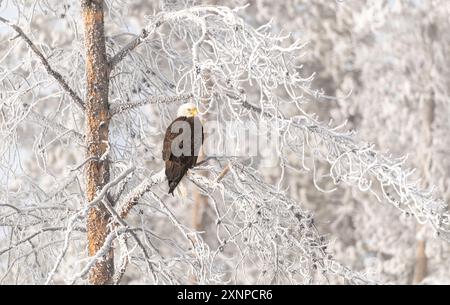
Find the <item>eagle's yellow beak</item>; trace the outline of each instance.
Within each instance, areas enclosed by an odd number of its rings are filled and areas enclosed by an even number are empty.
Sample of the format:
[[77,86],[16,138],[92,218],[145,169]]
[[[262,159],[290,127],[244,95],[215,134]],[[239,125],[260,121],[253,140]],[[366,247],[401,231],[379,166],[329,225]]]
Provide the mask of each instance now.
[[196,116],[198,113],[198,109],[196,108],[194,108],[190,111],[191,115],[192,116]]

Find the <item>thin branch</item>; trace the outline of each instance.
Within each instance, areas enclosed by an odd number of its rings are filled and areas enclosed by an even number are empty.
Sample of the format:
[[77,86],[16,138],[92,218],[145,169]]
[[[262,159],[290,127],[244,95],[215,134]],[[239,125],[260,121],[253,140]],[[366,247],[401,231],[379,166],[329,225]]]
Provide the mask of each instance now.
[[231,163],[228,163],[230,164],[226,165],[219,175],[218,175],[214,181],[215,183],[219,183],[228,173],[229,172],[231,167]]
[[135,170],[135,166],[131,166],[125,170],[112,181],[106,184],[102,189],[100,193],[98,193],[96,197],[89,203],[92,208],[92,205],[97,204],[102,201],[102,200],[106,195],[109,190],[110,189],[116,185],[121,181],[124,179],[131,173]]
[[46,228],[42,228],[38,231],[32,233],[26,237],[16,242],[8,247],[1,250],[0,251],[0,255],[1,255],[20,245],[21,244],[26,242],[41,234],[42,233],[49,231],[56,231],[63,230],[66,228],[64,227],[48,227]]
[[149,104],[168,104],[186,100],[193,98],[193,94],[192,93],[188,94],[184,94],[176,96],[162,96],[152,97],[148,99],[142,101],[119,104],[118,103],[111,105],[111,109],[110,112],[111,116],[121,113],[125,111]]
[[70,237],[72,233],[75,223],[79,217],[83,216],[87,213],[88,209],[88,208],[87,204],[86,207],[75,214],[73,214],[69,220],[66,231],[65,235],[63,248],[61,250],[59,254],[53,267],[49,273],[45,282],[45,286],[49,284],[60,265],[63,259],[67,252],[69,245],[70,241]]
[[86,159],[80,164],[72,168],[70,168],[70,170],[71,172],[79,170],[81,168],[87,163],[93,160],[99,161],[98,160],[100,159],[97,157],[92,156]]
[[141,30],[141,34],[139,35],[127,44],[116,54],[111,58],[108,62],[110,70],[113,70],[116,65],[128,54],[132,51],[138,46],[151,34],[153,34],[156,29],[157,28],[162,24],[162,20],[159,20],[162,18],[158,18],[157,20],[156,18],[152,24],[150,24],[154,27],[150,30],[148,29],[152,27],[150,26]]
[[32,110],[31,110],[28,115],[28,116],[31,120],[44,127],[46,127],[50,129],[56,133],[63,134],[65,135],[68,134],[72,135],[78,143],[83,144],[84,144],[84,136],[80,133],[72,129],[67,128],[61,124],[54,122],[50,120],[46,117]]
[[19,36],[23,39],[30,48],[40,60],[42,64],[45,68],[48,74],[52,76],[69,95],[80,108],[84,111],[84,102],[68,84],[60,73],[56,71],[52,68],[47,60],[43,54],[31,40],[24,32],[20,27],[12,23],[8,20],[0,16],[0,22],[1,22],[7,25],[17,32]]
[[125,190],[126,187],[129,181],[129,179],[125,179],[118,188],[118,190],[112,199],[113,204],[116,205],[115,203],[117,202],[122,195]]

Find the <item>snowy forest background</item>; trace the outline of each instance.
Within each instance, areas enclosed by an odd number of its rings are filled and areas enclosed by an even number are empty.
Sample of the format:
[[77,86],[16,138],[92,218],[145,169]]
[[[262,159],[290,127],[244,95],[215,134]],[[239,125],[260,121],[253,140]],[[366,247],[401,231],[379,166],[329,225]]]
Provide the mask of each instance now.
[[[450,284],[450,217],[446,203],[450,198],[450,118],[450,54],[450,2],[443,0],[391,0],[179,1],[109,0],[105,2],[106,53],[112,57],[145,29],[151,33],[116,65],[110,76],[109,99],[115,114],[111,122],[107,156],[111,161],[111,181],[116,182],[103,195],[117,212],[107,248],[114,247],[115,265],[114,282],[122,284],[153,283],[264,283],[364,284],[379,283],[412,284]],[[87,255],[85,182],[82,169],[86,161],[83,112],[46,69],[37,56],[9,24],[0,21],[0,284],[39,284],[88,283],[87,273],[102,253],[93,258]],[[273,153],[275,166],[265,166],[261,159],[223,156],[192,170],[186,198],[170,197],[158,174],[163,165],[160,153],[164,131],[175,115],[176,109],[184,100],[196,101],[208,120],[238,120],[260,122],[277,131],[283,145]],[[85,55],[79,2],[53,1],[4,0],[0,2],[0,16],[21,28],[80,98],[85,96]],[[122,211],[134,199],[131,210]]]

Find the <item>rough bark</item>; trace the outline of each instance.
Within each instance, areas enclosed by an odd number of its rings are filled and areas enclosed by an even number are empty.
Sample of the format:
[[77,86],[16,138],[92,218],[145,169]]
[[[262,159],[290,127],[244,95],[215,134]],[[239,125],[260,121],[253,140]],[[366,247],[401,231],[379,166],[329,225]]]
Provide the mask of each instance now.
[[[82,0],[82,12],[84,24],[84,34],[86,54],[86,69],[87,93],[85,105],[86,111],[86,133],[87,159],[91,161],[86,163],[86,195],[88,202],[92,202],[96,195],[110,179],[108,159],[105,155],[108,145],[109,119],[110,121],[108,98],[109,70],[105,45],[103,0]],[[109,232],[108,225],[111,216],[103,205],[97,205],[89,210],[87,225],[88,251],[90,256],[94,256],[102,246]],[[114,271],[113,252],[111,248],[103,259],[99,260],[90,270],[89,279],[90,284],[111,284]]]

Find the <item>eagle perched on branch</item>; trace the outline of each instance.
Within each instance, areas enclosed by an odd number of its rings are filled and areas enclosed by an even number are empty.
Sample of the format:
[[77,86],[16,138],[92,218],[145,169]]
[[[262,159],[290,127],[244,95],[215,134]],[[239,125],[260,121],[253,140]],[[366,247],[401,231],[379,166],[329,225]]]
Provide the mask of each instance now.
[[203,127],[197,115],[199,111],[193,103],[185,103],[178,108],[177,117],[169,126],[166,131],[163,144],[162,156],[165,163],[165,173],[168,181],[169,189],[168,193],[173,195],[173,192],[189,169],[196,165],[199,152],[204,139]]

